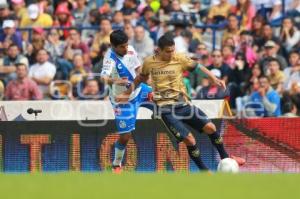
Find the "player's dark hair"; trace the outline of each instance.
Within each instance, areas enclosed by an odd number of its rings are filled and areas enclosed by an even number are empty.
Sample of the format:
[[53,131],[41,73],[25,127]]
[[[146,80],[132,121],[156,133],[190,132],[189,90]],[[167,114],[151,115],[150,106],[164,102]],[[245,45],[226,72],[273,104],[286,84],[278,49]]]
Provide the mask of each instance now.
[[117,30],[113,31],[110,35],[110,42],[113,46],[117,47],[116,46],[124,44],[128,42],[128,37],[125,33],[124,31],[120,30]]
[[161,36],[158,41],[158,46],[160,49],[164,49],[166,47],[174,46],[175,44],[173,37],[169,34],[164,34],[166,35]]

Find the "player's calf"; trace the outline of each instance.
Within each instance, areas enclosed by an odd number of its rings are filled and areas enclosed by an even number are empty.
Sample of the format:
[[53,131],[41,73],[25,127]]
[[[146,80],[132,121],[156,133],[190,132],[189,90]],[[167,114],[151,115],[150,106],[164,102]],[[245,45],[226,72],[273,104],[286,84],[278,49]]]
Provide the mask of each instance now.
[[189,135],[183,140],[187,147],[188,152],[190,157],[194,162],[200,170],[207,171],[208,169],[204,163],[203,162],[201,158],[200,150],[199,149],[196,145],[196,142],[194,137],[190,132]]
[[[215,125],[211,122],[204,126],[203,130],[207,135],[208,133],[209,139],[210,137],[211,142],[216,148],[222,160],[223,159],[228,158],[229,156],[226,150],[225,149],[223,142],[223,139],[219,133],[219,132],[216,131],[216,129]],[[235,159],[240,166],[244,165],[246,161],[242,158],[235,156],[231,155],[230,154],[230,158]]]
[[121,164],[125,153],[125,149],[128,142],[131,137],[131,134],[129,133],[125,133],[127,134],[121,134],[119,139],[115,142],[114,149],[115,149],[114,158],[112,166],[115,167],[121,167]]

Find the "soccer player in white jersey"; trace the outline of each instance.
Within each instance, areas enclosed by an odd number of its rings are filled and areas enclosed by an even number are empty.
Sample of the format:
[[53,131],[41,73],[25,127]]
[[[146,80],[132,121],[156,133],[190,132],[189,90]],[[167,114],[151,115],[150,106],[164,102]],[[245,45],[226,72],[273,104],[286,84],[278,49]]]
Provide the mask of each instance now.
[[128,101],[126,102],[118,103],[118,100],[126,91],[131,89],[131,85],[138,73],[141,64],[133,47],[128,45],[128,37],[122,30],[114,30],[110,36],[110,40],[112,47],[104,56],[103,67],[101,73],[101,77],[106,83],[110,85],[110,100],[113,106],[115,114],[115,119],[118,132],[120,136],[114,146],[115,150],[114,158],[112,166],[115,173],[119,173],[123,170],[121,168],[126,146],[131,137],[131,133],[135,128],[137,110],[141,103],[147,101],[152,89],[147,84],[142,84],[132,92]]

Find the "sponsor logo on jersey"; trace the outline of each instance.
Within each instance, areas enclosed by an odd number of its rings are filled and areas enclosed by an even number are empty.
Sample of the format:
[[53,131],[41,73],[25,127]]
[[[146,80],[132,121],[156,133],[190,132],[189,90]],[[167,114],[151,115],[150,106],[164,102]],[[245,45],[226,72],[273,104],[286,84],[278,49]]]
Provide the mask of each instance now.
[[169,70],[165,71],[154,71],[152,72],[154,76],[155,75],[173,75],[176,73],[174,72],[176,71],[172,70],[167,71]]
[[122,64],[118,64],[117,67],[117,68],[121,70],[122,68]]

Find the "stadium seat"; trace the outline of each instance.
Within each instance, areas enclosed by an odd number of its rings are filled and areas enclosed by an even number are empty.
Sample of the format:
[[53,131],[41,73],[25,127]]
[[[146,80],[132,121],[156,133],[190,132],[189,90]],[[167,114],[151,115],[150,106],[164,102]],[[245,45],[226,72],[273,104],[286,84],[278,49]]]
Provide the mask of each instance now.
[[72,94],[72,85],[69,81],[63,80],[54,80],[56,81],[52,81],[49,87],[50,93],[51,98],[54,99],[69,99]]

